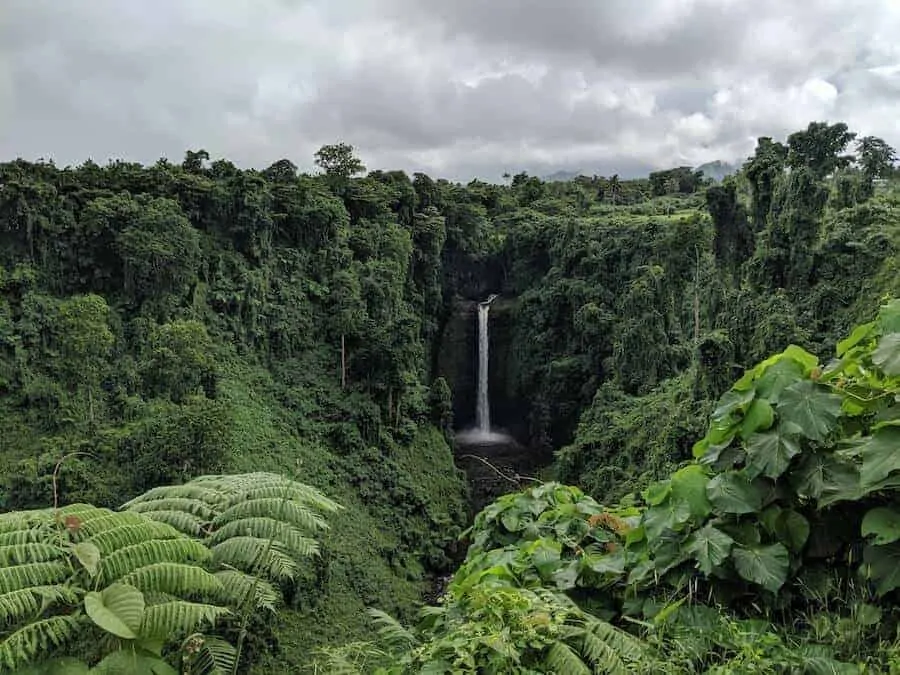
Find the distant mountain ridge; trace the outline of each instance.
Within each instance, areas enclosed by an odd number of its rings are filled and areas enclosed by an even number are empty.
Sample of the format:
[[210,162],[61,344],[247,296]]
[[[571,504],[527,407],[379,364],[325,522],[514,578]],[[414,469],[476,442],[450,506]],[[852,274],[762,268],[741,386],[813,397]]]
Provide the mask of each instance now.
[[704,177],[712,179],[718,182],[722,181],[725,177],[737,173],[740,169],[740,165],[724,162],[720,160],[717,160],[700,165],[694,169],[697,171],[703,171]]
[[[697,171],[703,171],[705,177],[710,178],[715,181],[720,182],[726,177],[737,173],[740,169],[740,164],[733,164],[720,160],[717,160],[700,165],[694,169]],[[591,176],[598,173],[595,171],[587,171],[559,170],[553,173],[541,176],[541,180],[548,182],[568,182],[580,175]]]

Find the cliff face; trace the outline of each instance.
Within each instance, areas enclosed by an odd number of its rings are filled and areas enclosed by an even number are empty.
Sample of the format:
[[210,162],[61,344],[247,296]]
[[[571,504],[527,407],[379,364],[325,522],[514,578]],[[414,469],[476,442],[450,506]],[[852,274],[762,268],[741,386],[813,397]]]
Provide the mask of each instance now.
[[[446,378],[453,394],[454,410],[454,426],[458,431],[475,425],[477,390],[477,303],[473,301],[459,301],[445,326],[437,355],[436,375]],[[517,438],[524,439],[527,433],[527,408],[519,392],[515,391],[511,374],[512,362],[512,343],[515,314],[515,300],[501,297],[492,304],[489,316],[489,349],[490,353],[489,388],[493,426],[506,431]]]

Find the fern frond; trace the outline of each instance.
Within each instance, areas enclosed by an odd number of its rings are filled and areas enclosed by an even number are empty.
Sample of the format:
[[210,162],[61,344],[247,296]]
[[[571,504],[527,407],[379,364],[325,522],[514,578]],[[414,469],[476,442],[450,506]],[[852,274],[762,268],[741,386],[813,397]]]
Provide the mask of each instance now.
[[276,541],[288,551],[296,557],[306,557],[317,555],[319,551],[318,542],[303,535],[301,531],[292,525],[267,517],[251,517],[229,522],[214,533],[210,539],[210,544],[215,545],[235,537],[244,536]]
[[95,506],[91,504],[81,503],[75,503],[60,507],[56,513],[53,509],[44,509],[42,512],[52,517],[59,516],[62,520],[70,516],[75,517],[82,522],[88,522],[97,518],[106,516],[112,513],[109,509]]
[[215,516],[216,510],[203,500],[189,497],[162,497],[162,498],[134,503],[128,510],[141,513],[149,511],[173,511],[191,514],[198,517],[204,521],[211,521]]
[[198,541],[186,538],[150,540],[120,549],[101,559],[100,564],[100,576],[103,583],[108,584],[118,580],[123,576],[140,568],[159,562],[203,562],[210,557],[209,550]]
[[158,522],[145,518],[142,523],[124,525],[100,532],[87,540],[96,545],[103,555],[108,555],[118,550],[150,540],[161,540],[181,538],[182,534],[173,527],[164,523]]
[[263,485],[249,489],[244,493],[243,498],[247,500],[256,500],[270,498],[276,498],[294,502],[302,503],[328,513],[335,513],[343,507],[329,499],[316,489],[309,486],[282,478],[282,482],[274,482],[270,485]]
[[287,478],[279,474],[264,472],[255,472],[246,474],[201,476],[190,482],[196,485],[214,487],[224,493],[229,493],[232,497],[232,503],[271,497],[304,503],[328,512],[336,512],[342,507],[315,488]]
[[323,517],[302,503],[277,497],[268,497],[239,502],[229,507],[214,519],[212,524],[214,528],[220,528],[236,520],[250,518],[267,517],[276,518],[281,521],[286,522],[310,532],[326,529],[327,525]]
[[203,624],[213,624],[219,619],[229,614],[229,610],[223,607],[207,604],[182,601],[175,601],[145,607],[140,635],[150,637],[167,638],[175,634],[192,632]]
[[193,643],[198,645],[199,651],[191,658],[189,671],[191,675],[224,675],[233,672],[238,653],[233,645],[219,638],[205,636],[201,634],[195,634],[188,637],[185,643]]
[[145,493],[127,502],[121,506],[121,510],[133,510],[136,505],[144,503],[167,499],[175,499],[182,498],[202,501],[212,506],[223,504],[224,500],[219,490],[198,484],[196,479],[188,483],[175,486],[161,486],[153,488]]
[[647,657],[648,653],[648,648],[646,644],[634,636],[604,621],[592,620],[585,625],[582,640],[582,649],[584,654],[592,664],[603,664],[608,658],[609,649],[613,652],[620,661],[636,663]]
[[562,642],[556,641],[551,645],[546,654],[544,662],[549,672],[558,673],[564,673],[567,675],[591,675],[595,672],[613,674],[617,675],[625,671],[615,670],[600,670],[594,671],[585,664],[581,657],[572,650],[569,646]]
[[78,596],[70,587],[63,585],[49,585],[25,588],[0,595],[0,625],[10,625],[35,617],[44,609],[55,604],[76,604],[79,600]]
[[[322,668],[321,672],[331,675],[365,675],[374,671],[379,673],[388,671],[376,670],[378,666],[392,660],[391,655],[368,642],[353,642],[345,645],[324,647],[315,651],[318,657],[314,665]],[[449,671],[445,669],[432,672],[442,674]],[[427,673],[428,671],[424,669],[420,673]]]
[[399,651],[406,651],[418,642],[412,632],[402,625],[398,620],[381,610],[373,608],[369,608],[365,611],[372,619],[380,638],[389,648],[395,648]]
[[144,591],[145,606],[151,606],[164,604],[179,601],[184,599],[172,594],[158,591]]
[[63,561],[48,561],[46,562],[37,562],[7,567],[0,567],[0,593],[6,593],[26,588],[32,586],[43,586],[62,582],[66,577],[70,567]]
[[215,575],[221,583],[223,589],[222,594],[214,598],[238,607],[243,606],[250,596],[254,593],[253,606],[258,609],[265,609],[274,613],[283,600],[281,592],[269,582],[261,578],[236,570],[229,570],[218,571]]
[[146,522],[146,518],[134,512],[106,512],[105,514],[93,516],[88,520],[81,521],[79,528],[79,533],[82,538],[91,538],[103,532],[128,525],[138,525]]
[[22,667],[45,657],[50,650],[60,647],[76,638],[81,629],[81,622],[72,616],[60,615],[30,623],[13,633],[0,643],[0,666],[14,671]]
[[30,530],[41,524],[48,524],[52,521],[45,516],[42,512],[34,511],[28,511],[18,512],[17,511],[0,514],[0,535],[23,530]]
[[221,581],[212,574],[200,567],[188,564],[167,562],[161,562],[142,567],[121,577],[120,582],[131,585],[142,591],[167,593],[177,596],[185,596],[193,594],[201,594],[210,595],[221,594],[222,590]]
[[196,537],[200,537],[203,533],[207,521],[193,514],[174,510],[147,510],[142,512],[146,517],[160,523],[168,524],[180,532],[189,536]]
[[228,566],[247,571],[258,569],[264,571],[271,577],[281,580],[289,580],[293,579],[297,569],[297,565],[294,559],[279,550],[277,545],[271,544],[269,540],[252,537],[243,536],[231,538],[211,548],[214,565]]
[[32,542],[22,544],[0,545],[0,566],[16,565],[32,562],[44,562],[65,557],[65,551],[59,547],[51,544],[40,542]]
[[16,529],[0,533],[0,546],[6,546],[19,545],[31,543],[44,542],[46,541],[51,532],[50,527],[41,528],[37,527],[33,527],[29,529]]

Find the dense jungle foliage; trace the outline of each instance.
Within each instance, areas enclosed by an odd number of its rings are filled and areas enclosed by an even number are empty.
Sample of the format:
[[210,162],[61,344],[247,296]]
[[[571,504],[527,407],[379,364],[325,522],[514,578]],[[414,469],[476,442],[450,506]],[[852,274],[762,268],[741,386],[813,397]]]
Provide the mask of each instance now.
[[[842,124],[814,123],[781,143],[764,137],[740,174],[715,185],[684,166],[635,181],[593,176],[553,184],[519,173],[505,185],[452,182],[364,168],[347,145],[326,146],[317,153],[320,175],[302,175],[287,159],[256,172],[190,150],[181,164],[86,163],[74,169],[21,161],[0,165],[0,412],[6,429],[0,442],[0,614],[0,669],[65,653],[59,668],[138,668],[164,673],[164,662],[188,672],[475,672],[746,672],[831,672],[845,662],[896,669],[894,651],[890,437],[896,370],[897,305],[886,304],[875,322],[863,325],[886,293],[896,292],[898,224],[892,150],[878,138],[857,138]],[[555,481],[503,498],[483,511],[459,544],[467,519],[465,482],[453,465],[453,399],[473,392],[453,391],[436,366],[456,302],[495,292],[512,301],[512,325],[503,394],[516,400],[529,450],[556,449]],[[440,604],[415,619],[415,608],[434,577],[453,568],[462,544],[471,546]]]

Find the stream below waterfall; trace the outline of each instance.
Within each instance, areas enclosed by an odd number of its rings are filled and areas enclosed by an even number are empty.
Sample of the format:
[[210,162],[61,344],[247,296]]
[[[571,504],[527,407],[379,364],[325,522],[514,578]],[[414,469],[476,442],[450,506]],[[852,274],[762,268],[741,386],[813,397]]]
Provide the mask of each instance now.
[[456,435],[456,463],[465,473],[471,489],[471,511],[476,514],[500,495],[521,489],[538,478],[539,470],[549,463],[550,458],[523,445],[511,435],[492,426],[491,419],[489,369],[490,361],[490,339],[489,328],[490,306],[498,296],[493,294],[477,305],[477,356],[476,423],[474,427],[458,431]]

